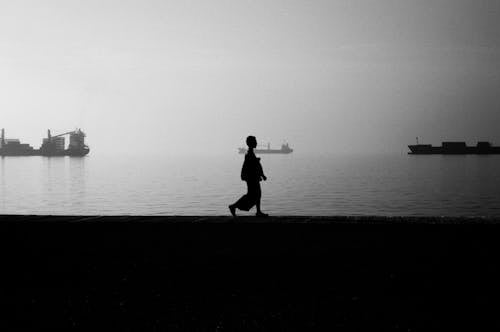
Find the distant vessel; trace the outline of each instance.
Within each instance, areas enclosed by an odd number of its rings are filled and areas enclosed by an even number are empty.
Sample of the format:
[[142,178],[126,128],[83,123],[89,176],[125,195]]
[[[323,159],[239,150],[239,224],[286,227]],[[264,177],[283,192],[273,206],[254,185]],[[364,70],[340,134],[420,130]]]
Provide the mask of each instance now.
[[408,146],[410,150],[409,154],[423,154],[427,155],[432,154],[453,154],[457,155],[472,154],[500,154],[500,147],[496,146],[492,146],[490,142],[482,141],[483,142],[478,142],[476,146],[467,146],[465,142],[442,142],[442,146],[433,146],[429,144],[418,144],[418,137],[417,139],[417,144]]
[[[47,138],[44,138],[40,149],[35,149],[28,144],[22,144],[19,139],[5,139],[5,130],[2,128],[0,143],[0,156],[74,156],[81,157],[87,155],[90,151],[89,147],[85,144],[85,133],[79,129],[61,134],[52,136],[49,129]],[[70,135],[70,140],[67,150],[65,147],[65,135]]]
[[[270,144],[269,142],[266,149],[254,149],[255,154],[288,154],[293,152],[293,149],[289,147],[289,144],[287,143],[281,145],[281,149],[271,149]],[[240,154],[244,154],[248,151],[247,150],[246,148],[240,148],[238,149]]]

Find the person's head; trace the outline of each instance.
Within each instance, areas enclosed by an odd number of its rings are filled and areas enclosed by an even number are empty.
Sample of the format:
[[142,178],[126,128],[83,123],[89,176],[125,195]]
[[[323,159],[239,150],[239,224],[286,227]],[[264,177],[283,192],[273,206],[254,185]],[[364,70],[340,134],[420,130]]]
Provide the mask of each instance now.
[[257,141],[255,137],[253,136],[248,136],[246,139],[246,143],[249,148],[256,148],[257,146]]

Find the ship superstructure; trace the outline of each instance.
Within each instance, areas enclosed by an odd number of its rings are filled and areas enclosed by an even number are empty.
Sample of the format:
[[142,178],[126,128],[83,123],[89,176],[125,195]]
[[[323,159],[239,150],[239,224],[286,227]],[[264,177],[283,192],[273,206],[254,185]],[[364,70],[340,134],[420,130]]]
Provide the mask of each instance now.
[[[50,130],[47,131],[47,137],[43,139],[40,149],[35,149],[27,144],[21,144],[20,140],[16,139],[5,139],[5,130],[2,128],[0,143],[0,156],[71,156],[84,156],[88,154],[90,150],[88,146],[85,143],[85,133],[80,129],[52,136]],[[68,148],[65,148],[66,139],[65,138],[68,134],[70,138]]]
[[[269,142],[266,149],[254,149],[254,153],[259,154],[288,154],[293,152],[293,151],[292,147],[291,149],[288,143],[286,143],[282,144],[280,149],[271,149],[270,144]],[[240,148],[238,149],[240,154],[244,154],[248,151],[247,150],[246,148]]]
[[[64,133],[53,136],[50,130],[48,130],[47,137],[43,139],[42,145],[40,148],[40,154],[46,156],[83,156],[89,153],[89,148],[85,143],[85,139],[86,135],[81,129],[77,129],[77,130]],[[70,140],[67,150],[65,148],[65,136],[69,134]]]
[[13,156],[36,155],[37,150],[36,150],[28,144],[24,144],[18,139],[9,139],[5,138],[5,130],[3,129],[1,130],[0,147],[0,156],[8,155]]

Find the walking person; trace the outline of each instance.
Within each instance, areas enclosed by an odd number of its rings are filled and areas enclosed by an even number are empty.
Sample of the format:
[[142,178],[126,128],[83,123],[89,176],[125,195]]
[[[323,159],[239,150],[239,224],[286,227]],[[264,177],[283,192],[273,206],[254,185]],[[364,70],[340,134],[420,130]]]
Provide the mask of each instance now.
[[262,167],[260,163],[260,159],[255,156],[254,150],[257,146],[257,139],[253,136],[247,136],[246,143],[248,147],[241,173],[241,179],[247,183],[247,193],[241,197],[238,201],[233,204],[229,205],[229,209],[232,215],[236,218],[236,208],[245,211],[249,211],[255,204],[257,211],[255,216],[262,217],[267,217],[268,215],[262,212],[260,204],[261,202],[261,192],[260,181],[262,180],[266,181],[267,178],[264,174]]

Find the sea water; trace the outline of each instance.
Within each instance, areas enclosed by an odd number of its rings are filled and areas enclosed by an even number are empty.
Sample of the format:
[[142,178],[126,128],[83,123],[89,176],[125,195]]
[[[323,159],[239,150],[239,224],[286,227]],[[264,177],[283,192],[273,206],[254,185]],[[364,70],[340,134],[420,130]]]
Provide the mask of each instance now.
[[[269,181],[262,182],[262,209],[271,215],[383,215],[422,216],[435,215],[458,216],[500,216],[500,156],[485,156],[463,155],[456,156],[366,155],[305,155],[295,152],[289,155],[261,155],[263,166]],[[246,191],[245,183],[239,179],[243,156],[233,153],[223,156],[163,156],[137,157],[96,155],[92,153],[84,158],[58,157],[0,157],[0,214],[129,215],[229,215],[228,204],[233,203]]]

